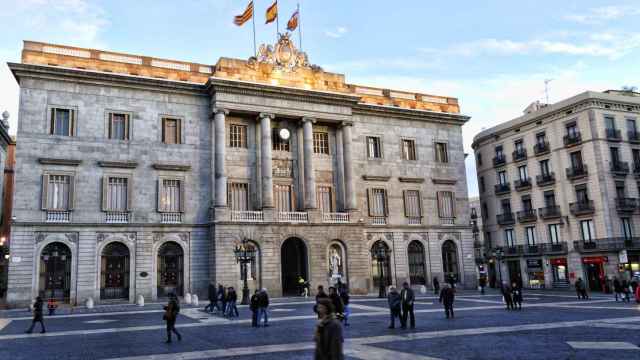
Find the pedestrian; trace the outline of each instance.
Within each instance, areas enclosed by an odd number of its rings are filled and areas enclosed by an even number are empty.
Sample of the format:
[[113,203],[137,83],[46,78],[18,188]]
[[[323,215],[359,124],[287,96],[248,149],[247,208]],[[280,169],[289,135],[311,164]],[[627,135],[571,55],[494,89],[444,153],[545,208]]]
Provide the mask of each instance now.
[[218,285],[218,290],[217,294],[220,305],[220,310],[223,316],[226,314],[226,295],[224,286],[221,284]]
[[444,284],[443,288],[440,293],[439,302],[443,304],[445,312],[446,318],[454,318],[453,306],[455,295],[455,290],[448,285],[450,284]]
[[343,340],[342,327],[336,317],[331,300],[327,298],[320,298],[317,304],[317,310],[319,318],[316,328],[314,338],[316,345],[314,360],[344,360],[343,347]]
[[237,294],[234,288],[233,287],[229,287],[227,292],[228,300],[227,298],[228,317],[239,317],[239,315],[237,307]]
[[588,299],[588,297],[586,289],[584,282],[580,276],[576,281],[575,283],[575,287],[578,298],[579,299]]
[[306,282],[302,276],[299,276],[298,279],[298,285],[300,288],[300,292],[302,297],[303,295],[306,299],[309,295],[308,282]]
[[209,286],[208,287],[208,295],[209,303],[204,309],[205,312],[213,312],[214,308],[218,308],[217,303],[218,298],[217,297],[217,289],[214,283],[215,282],[210,282]]
[[345,286],[342,291],[339,292],[340,297],[344,306],[344,310],[343,313],[344,317],[343,320],[344,326],[349,326],[348,320],[350,313],[351,313],[349,304],[350,300],[349,291],[347,287]]
[[180,308],[177,297],[173,293],[169,293],[169,299],[168,303],[164,308],[165,312],[163,318],[166,322],[167,339],[166,343],[172,343],[172,332],[176,334],[179,342],[182,338],[180,333],[175,329],[175,325],[176,321]]
[[32,323],[28,330],[24,332],[29,334],[32,333],[36,323],[40,323],[41,327],[41,333],[46,333],[45,327],[43,321],[43,302],[42,298],[39,296],[37,296],[35,302],[33,306],[33,316]]
[[622,293],[623,297],[623,301],[629,303],[630,301],[630,287],[629,282],[625,279],[626,280],[622,280],[621,285]]
[[440,287],[439,285],[439,281],[437,277],[434,277],[433,282],[434,294],[437,295],[439,294]]
[[334,307],[334,311],[338,320],[342,320],[344,317],[344,305],[341,298],[338,293],[336,288],[334,287],[329,287],[329,297]]
[[514,311],[516,309],[521,310],[522,308],[522,302],[523,298],[522,293],[522,288],[515,282],[514,282],[511,289],[512,295],[512,303]]
[[401,298],[395,287],[391,286],[389,290],[388,296],[387,296],[390,313],[390,322],[389,329],[395,329],[395,318],[399,318],[402,325],[401,314]]
[[447,282],[450,284],[451,288],[455,288],[456,278],[454,274],[449,274],[447,277]]
[[329,296],[325,293],[324,288],[322,285],[317,286],[316,302],[318,302],[318,300],[324,298],[328,298]]
[[506,305],[506,310],[510,310],[514,308],[512,298],[512,290],[508,285],[502,284],[501,288],[502,290],[503,298]]
[[614,291],[615,301],[617,302],[620,300],[618,299],[622,297],[622,284],[617,275],[613,281],[613,285]]
[[485,276],[480,276],[479,281],[479,285],[482,296],[483,295],[485,294],[485,289],[487,281]]
[[250,299],[250,303],[249,307],[252,313],[252,327],[258,327],[258,323],[259,303],[259,297],[260,297],[258,288],[256,289],[254,293],[251,297]]
[[264,320],[264,327],[268,327],[268,317],[269,297],[266,288],[262,288],[260,292],[258,302],[259,308],[258,323],[259,326],[260,322],[260,321]]
[[56,301],[54,298],[50,298],[48,301],[48,306],[47,304],[49,316],[51,316],[55,315],[55,312],[58,306]]
[[401,328],[405,330],[407,323],[407,317],[409,317],[410,323],[410,328],[414,330],[415,326],[414,303],[415,298],[413,290],[408,286],[410,285],[406,282],[403,283],[403,288],[401,292],[401,305],[402,311],[401,324]]

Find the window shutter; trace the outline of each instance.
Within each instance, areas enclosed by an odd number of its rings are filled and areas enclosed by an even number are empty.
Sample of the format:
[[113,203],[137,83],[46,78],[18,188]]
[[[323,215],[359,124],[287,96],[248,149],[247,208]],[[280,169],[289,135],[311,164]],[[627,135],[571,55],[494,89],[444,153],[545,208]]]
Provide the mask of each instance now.
[[388,216],[388,198],[386,189],[383,189],[384,205],[384,215],[385,217]]
[[[182,124],[182,120],[180,119],[176,119],[176,139],[175,143],[178,144],[182,144],[182,136],[181,132]],[[182,188],[181,186],[181,190],[182,192]]]
[[160,177],[157,181],[157,211],[159,212],[163,212],[164,208],[163,210],[161,206],[162,186],[162,180]]
[[49,134],[51,135],[55,134],[55,109],[53,108],[51,108],[51,112],[50,117],[51,115],[50,122],[50,129]]
[[437,202],[438,214],[441,219],[443,216],[443,207],[442,192],[437,192]]
[[418,214],[422,219],[423,207],[422,202],[421,191],[418,190],[417,192],[418,198],[418,207],[419,214]]
[[184,213],[185,205],[185,187],[184,180],[180,180],[179,183],[180,198],[179,209],[180,212]]
[[76,124],[76,117],[75,110],[69,110],[70,115],[69,118],[69,136],[76,136],[76,128],[75,130]]
[[454,192],[450,192],[451,204],[451,217],[455,218],[456,216],[456,199],[455,194]]
[[371,195],[372,197],[372,192],[370,189],[366,189],[367,197],[367,203],[368,215],[371,216],[372,216],[372,200]]
[[107,176],[103,176],[102,181],[102,210],[107,212],[108,208],[108,187],[109,177]]
[[407,194],[406,190],[403,190],[403,203],[404,213],[405,217],[409,216],[407,204]]
[[133,177],[131,176],[127,176],[127,199],[126,210],[128,211],[132,211],[133,209]]
[[125,114],[124,129],[124,140],[129,140],[129,132],[130,120],[130,116],[128,113],[126,116]]
[[75,185],[76,187],[75,180],[75,176],[71,175],[70,177],[69,175],[69,188],[68,199],[69,203],[68,210],[72,210],[74,209],[75,201]]
[[[162,137],[161,141],[164,143],[166,143],[166,118],[162,118],[161,122],[162,132]],[[159,202],[158,203],[159,205]]]
[[108,113],[108,121],[107,126],[108,124],[108,138],[111,139],[113,138],[113,113]]
[[42,191],[41,206],[42,210],[46,210],[47,208],[48,192],[49,176],[50,175],[46,174],[42,176]]

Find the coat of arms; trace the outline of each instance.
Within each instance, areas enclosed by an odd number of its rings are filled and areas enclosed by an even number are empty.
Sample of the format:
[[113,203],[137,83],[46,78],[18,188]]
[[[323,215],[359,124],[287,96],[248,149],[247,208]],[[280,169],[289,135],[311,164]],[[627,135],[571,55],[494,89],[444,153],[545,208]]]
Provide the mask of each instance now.
[[297,49],[291,40],[288,33],[279,34],[279,39],[275,46],[263,44],[259,47],[256,56],[249,58],[249,65],[255,65],[258,63],[266,63],[289,70],[294,70],[299,67],[314,68],[318,68],[309,64],[307,54]]

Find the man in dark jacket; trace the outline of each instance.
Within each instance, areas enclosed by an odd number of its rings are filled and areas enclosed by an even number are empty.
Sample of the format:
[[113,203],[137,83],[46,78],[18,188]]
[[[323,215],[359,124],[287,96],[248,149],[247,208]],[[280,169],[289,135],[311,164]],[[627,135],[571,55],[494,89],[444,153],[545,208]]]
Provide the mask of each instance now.
[[344,286],[342,290],[338,291],[341,299],[344,306],[343,313],[343,322],[344,326],[349,326],[348,319],[351,312],[350,311],[350,305],[349,307],[350,297],[348,287]]
[[434,293],[436,296],[439,292],[440,288],[439,281],[437,277],[434,277],[433,282]]
[[43,302],[42,298],[38,296],[33,306],[33,316],[32,323],[30,327],[25,333],[29,333],[28,334],[32,333],[36,323],[40,323],[41,327],[41,333],[45,333],[46,332],[45,327],[43,321]]
[[218,285],[217,295],[218,301],[220,305],[220,310],[223,316],[226,312],[227,311],[226,306],[226,295],[224,286],[221,284]]
[[320,298],[317,304],[317,311],[319,316],[319,320],[316,328],[314,338],[316,345],[314,360],[344,360],[343,347],[343,341],[342,326],[335,316],[332,302],[326,298]]
[[403,288],[400,294],[401,298],[402,315],[401,320],[401,328],[405,330],[407,323],[407,317],[409,317],[410,323],[410,328],[414,330],[415,326],[414,303],[415,298],[413,290],[408,286],[410,285],[406,282],[403,283]]
[[506,304],[506,310],[510,310],[514,308],[512,297],[512,290],[508,285],[504,284],[502,286],[502,292],[505,304]]
[[251,297],[250,299],[250,303],[249,307],[252,313],[252,327],[258,327],[258,322],[259,302],[259,298],[260,298],[258,289],[256,289],[254,293]]
[[[389,290],[388,299],[388,304],[390,312],[390,317],[391,323],[390,321],[389,329],[395,329],[395,318],[400,318],[401,314],[401,298],[395,287],[391,286]],[[402,325],[402,319],[401,322]]]
[[217,302],[218,301],[217,294],[217,289],[214,283],[212,282],[211,281],[208,287],[208,294],[209,304],[203,309],[207,312],[213,312],[214,308],[218,309]]
[[163,318],[166,322],[167,339],[166,343],[172,343],[172,332],[175,333],[178,338],[178,342],[182,339],[181,335],[175,328],[175,323],[180,309],[177,298],[172,292],[169,296],[168,306],[164,306],[165,313]]
[[334,307],[334,312],[338,317],[343,316],[344,309],[344,305],[341,298],[338,293],[336,288],[334,287],[329,287],[329,298],[331,301]]
[[512,285],[511,291],[512,293],[512,297],[513,309],[516,309],[521,310],[522,308],[523,295],[522,294],[522,289],[515,281]]
[[455,290],[451,288],[449,284],[444,284],[442,291],[440,293],[439,302],[443,304],[445,310],[445,314],[447,319],[454,317],[453,305],[455,296]]
[[616,278],[613,281],[613,285],[615,297],[615,301],[618,302],[622,292],[622,285],[618,277],[614,277]]
[[269,297],[266,288],[262,288],[260,292],[258,300],[259,310],[258,321],[258,325],[263,318],[264,320],[264,327],[268,327],[268,317]]

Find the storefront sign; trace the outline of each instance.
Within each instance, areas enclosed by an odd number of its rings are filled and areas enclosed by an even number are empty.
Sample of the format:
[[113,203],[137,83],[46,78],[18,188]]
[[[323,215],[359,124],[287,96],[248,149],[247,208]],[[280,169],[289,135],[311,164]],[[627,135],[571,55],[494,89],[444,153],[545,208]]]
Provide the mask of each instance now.
[[566,266],[567,264],[567,259],[565,258],[553,258],[555,259],[550,259],[550,263],[555,266],[558,266],[562,265]]
[[619,253],[619,262],[622,263],[628,263],[628,254],[626,248],[625,250],[621,250]]
[[527,259],[527,267],[530,268],[542,268],[542,260],[538,259]]
[[590,257],[584,257],[582,258],[582,262],[586,264],[596,264],[608,262],[608,258],[605,256],[592,256]]

